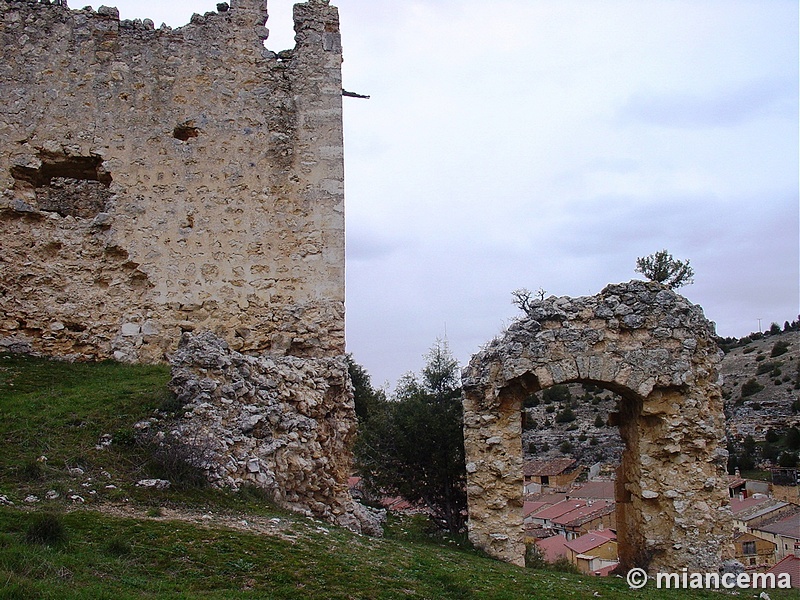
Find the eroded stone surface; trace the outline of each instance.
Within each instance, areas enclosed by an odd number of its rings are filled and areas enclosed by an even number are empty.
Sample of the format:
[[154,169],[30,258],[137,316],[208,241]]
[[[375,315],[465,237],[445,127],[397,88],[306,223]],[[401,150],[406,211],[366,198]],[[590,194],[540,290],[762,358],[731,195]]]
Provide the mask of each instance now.
[[336,356],[344,350],[344,245],[341,59],[337,9],[324,0],[313,0],[295,7],[296,48],[275,54],[265,48],[266,0],[236,0],[177,29],[155,28],[151,20],[120,20],[116,8],[70,10],[65,4],[27,0],[0,0],[0,35],[5,51],[0,68],[3,96],[0,115],[0,343],[11,350],[28,348],[50,355],[156,362],[175,347],[182,331],[214,330],[236,349],[308,356]]
[[713,324],[706,320],[701,308],[658,283],[635,281],[606,287],[598,296],[578,298],[553,297],[534,303],[528,313],[471,360],[463,375],[470,539],[495,557],[518,564],[523,564],[521,410],[523,401],[529,394],[559,383],[586,382],[610,389],[624,397],[619,411],[614,417],[626,446],[617,480],[617,495],[620,559],[624,567],[714,569],[732,552],[726,469],[727,456],[718,368],[721,356],[714,340]]
[[225,341],[209,332],[185,334],[172,360],[173,369],[171,386],[182,409],[182,416],[169,422],[147,421],[138,426],[153,442],[174,446],[178,453],[203,470],[213,486],[237,489],[247,483],[264,489],[281,505],[372,535],[381,535],[380,516],[352,500],[347,483],[352,464],[351,448],[357,424],[347,363],[344,357],[308,358],[281,356],[250,356],[231,350]]

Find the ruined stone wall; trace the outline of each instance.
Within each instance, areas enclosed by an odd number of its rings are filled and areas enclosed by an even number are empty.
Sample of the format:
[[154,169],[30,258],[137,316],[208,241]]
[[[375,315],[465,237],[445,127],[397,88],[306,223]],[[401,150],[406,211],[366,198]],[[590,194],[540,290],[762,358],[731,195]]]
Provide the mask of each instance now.
[[467,461],[470,540],[497,558],[523,564],[521,409],[526,396],[553,385],[574,382],[592,383],[622,395],[619,411],[612,416],[626,446],[617,476],[617,518],[620,561],[623,566],[673,571],[684,567],[702,571],[715,570],[723,560],[732,556],[732,531],[727,484],[724,418],[718,372],[720,353],[714,340],[713,325],[706,320],[701,309],[660,284],[635,281],[606,287],[598,296],[581,298],[553,297],[532,304],[527,314],[473,358],[463,374],[465,455]]
[[58,355],[156,362],[176,346],[182,332],[210,328],[236,349],[308,356],[334,356],[344,350],[344,245],[341,56],[337,10],[325,0],[313,0],[295,7],[296,48],[276,54],[265,49],[266,0],[233,0],[231,8],[195,16],[180,29],[155,28],[150,21],[120,21],[116,8],[71,10],[63,6],[30,0],[0,0],[0,34],[4,50],[0,73],[0,343]]
[[249,485],[263,489],[280,505],[371,535],[381,535],[380,515],[353,501],[347,484],[353,466],[351,449],[357,424],[347,361],[342,357],[302,358],[290,356],[250,356],[231,350],[226,342],[209,331],[198,334],[185,333],[171,360],[173,367],[171,385],[178,407],[176,416],[149,419],[136,425],[139,434],[155,448],[157,455],[176,456],[202,470],[213,486],[234,489]]

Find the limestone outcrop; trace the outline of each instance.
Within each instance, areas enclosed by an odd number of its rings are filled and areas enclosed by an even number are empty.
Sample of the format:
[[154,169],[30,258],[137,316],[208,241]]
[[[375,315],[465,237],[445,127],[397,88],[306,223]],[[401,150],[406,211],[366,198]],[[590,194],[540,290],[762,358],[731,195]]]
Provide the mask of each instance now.
[[718,370],[721,355],[714,340],[714,329],[699,307],[658,283],[634,281],[606,287],[598,296],[577,298],[551,297],[531,304],[526,316],[511,325],[506,332],[473,357],[463,373],[465,437],[468,480],[469,530],[472,542],[500,559],[519,564],[523,563],[521,414],[522,402],[530,394],[559,383],[586,382],[621,394],[620,410],[613,416],[626,446],[617,478],[617,516],[620,558],[623,567],[714,569],[732,552],[727,483],[724,418]]
[[167,421],[154,419],[139,423],[136,428],[152,443],[201,469],[213,486],[237,489],[246,484],[264,489],[279,505],[372,535],[381,535],[380,516],[352,500],[347,484],[351,469],[351,448],[357,424],[347,363],[343,357],[307,358],[262,355],[250,356],[231,350],[226,342],[209,331],[198,334],[185,334],[172,359],[172,388],[179,408],[179,417]]
[[65,2],[0,0],[0,37],[5,50],[0,68],[3,101],[0,105],[0,345],[75,358],[151,362],[164,360],[184,331],[213,330],[237,350],[301,356],[334,356],[344,352],[344,215],[341,60],[338,11],[325,0],[312,0],[295,6],[296,47],[276,53],[265,48],[267,0],[232,0],[176,29],[155,26],[151,20],[121,20],[115,7],[68,9]]

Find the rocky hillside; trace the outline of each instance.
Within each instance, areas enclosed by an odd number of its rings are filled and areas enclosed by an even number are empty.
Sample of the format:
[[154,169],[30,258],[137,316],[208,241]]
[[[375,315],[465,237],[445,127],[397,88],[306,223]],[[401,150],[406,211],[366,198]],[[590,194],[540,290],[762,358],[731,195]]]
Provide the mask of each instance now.
[[777,431],[800,425],[800,332],[793,331],[774,335],[764,336],[729,351],[722,362],[723,388],[729,436],[740,440],[750,434],[757,441],[763,440],[770,429]]
[[[749,434],[758,442],[763,441],[770,429],[780,432],[794,426],[800,427],[800,332],[791,331],[767,335],[756,334],[735,342],[743,344],[729,349],[722,361],[723,390],[729,437],[739,443]],[[619,460],[623,447],[617,428],[607,425],[608,414],[616,410],[619,396],[609,391],[580,384],[573,384],[539,392],[528,400],[524,425],[523,446],[526,458],[552,458],[567,455],[588,466],[596,462],[614,463]]]

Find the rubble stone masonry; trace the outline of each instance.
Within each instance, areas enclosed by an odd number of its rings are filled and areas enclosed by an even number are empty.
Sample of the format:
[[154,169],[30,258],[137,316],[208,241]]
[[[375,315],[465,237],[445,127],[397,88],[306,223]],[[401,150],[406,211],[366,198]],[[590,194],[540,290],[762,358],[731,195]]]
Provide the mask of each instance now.
[[324,0],[295,5],[296,48],[276,54],[265,49],[267,9],[265,0],[233,0],[175,30],[148,21],[120,20],[116,8],[69,10],[64,3],[0,0],[0,32],[4,51],[0,70],[0,345],[64,356],[154,362],[175,349],[182,332],[211,329],[234,350],[306,357],[336,356],[344,352],[344,241],[341,52],[337,9]]
[[635,566],[655,571],[699,570],[713,571],[733,555],[731,518],[726,473],[725,425],[719,375],[720,352],[715,342],[713,324],[705,319],[702,309],[659,283],[635,281],[608,286],[597,296],[577,298],[552,297],[532,303],[524,317],[472,358],[462,377],[464,393],[464,424],[470,540],[493,556],[521,565],[523,560],[521,410],[526,396],[553,385],[575,382],[591,383],[620,394],[622,399],[611,423],[618,426],[625,446],[616,481],[617,528],[620,562],[625,569]]

